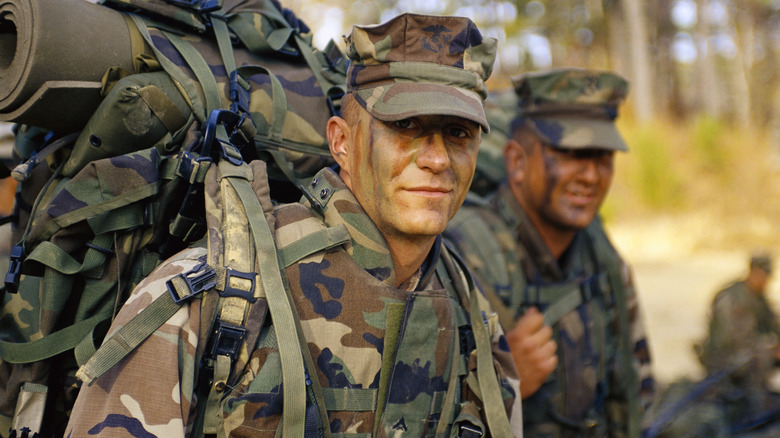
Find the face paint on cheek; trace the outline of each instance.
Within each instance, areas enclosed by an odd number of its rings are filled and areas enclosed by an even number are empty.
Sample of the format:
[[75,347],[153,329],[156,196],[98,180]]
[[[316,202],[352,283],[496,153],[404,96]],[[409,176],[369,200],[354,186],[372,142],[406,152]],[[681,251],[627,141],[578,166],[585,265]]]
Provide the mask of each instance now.
[[542,155],[545,171],[545,191],[543,201],[543,205],[549,206],[551,203],[554,190],[560,178],[558,174],[559,164],[556,157],[543,153]]

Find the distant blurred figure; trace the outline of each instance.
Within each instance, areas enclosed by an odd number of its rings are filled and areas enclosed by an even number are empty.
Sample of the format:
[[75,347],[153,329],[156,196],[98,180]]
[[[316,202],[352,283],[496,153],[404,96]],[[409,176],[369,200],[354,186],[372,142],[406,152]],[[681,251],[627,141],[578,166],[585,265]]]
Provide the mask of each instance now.
[[751,257],[749,271],[746,278],[735,282],[716,294],[712,304],[709,337],[704,343],[701,353],[700,359],[710,375],[724,371],[729,374],[726,384],[720,387],[729,392],[729,398],[743,399],[745,403],[744,407],[752,411],[760,411],[771,407],[772,403],[768,389],[768,379],[774,368],[780,359],[780,325],[778,319],[765,298],[766,288],[772,273],[772,258],[764,254],[757,254]]

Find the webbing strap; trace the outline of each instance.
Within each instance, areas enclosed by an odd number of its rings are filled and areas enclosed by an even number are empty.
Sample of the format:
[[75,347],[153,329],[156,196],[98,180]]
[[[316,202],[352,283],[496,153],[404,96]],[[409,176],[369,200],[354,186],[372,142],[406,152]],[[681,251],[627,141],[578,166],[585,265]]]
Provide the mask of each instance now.
[[579,287],[575,286],[571,286],[572,288],[557,298],[549,300],[553,303],[543,312],[545,325],[552,326],[558,322],[562,317],[574,310],[584,302],[582,293]]
[[598,254],[604,255],[604,262],[607,272],[608,279],[615,298],[615,303],[617,308],[619,328],[619,363],[625,374],[625,385],[627,393],[628,415],[628,437],[640,437],[640,431],[639,380],[636,369],[632,366],[633,353],[627,298],[627,291],[622,280],[621,265],[616,253],[613,249],[608,246],[607,239],[602,230],[596,230],[593,224],[585,229]]
[[[492,436],[505,437],[513,436],[508,417],[504,405],[501,390],[493,361],[492,349],[486,321],[482,321],[483,314],[479,304],[479,292],[475,286],[470,275],[466,275],[468,291],[463,291],[464,285],[461,281],[454,281],[454,286],[469,297],[470,307],[471,324],[475,339],[477,352],[477,379],[482,397],[483,407],[488,426]],[[449,273],[458,273],[451,256],[446,247],[442,246],[442,259]],[[459,280],[459,276],[454,279]]]
[[283,143],[283,129],[287,111],[287,101],[283,86],[277,77],[268,69],[264,67],[255,65],[239,66],[236,70],[242,78],[246,79],[256,74],[266,74],[270,79],[272,91],[271,97],[272,101],[272,118],[268,135],[271,141]]
[[[262,286],[268,299],[269,310],[273,319],[282,365],[283,397],[284,411],[282,421],[282,436],[303,436],[306,407],[306,390],[304,378],[305,372],[302,354],[296,328],[296,319],[293,313],[293,304],[288,298],[282,278],[273,235],[257,196],[249,185],[247,181],[236,178],[230,178],[230,182],[240,199],[249,222],[257,256]],[[220,167],[231,165],[225,161],[220,161]]]
[[323,93],[326,98],[331,87],[331,83],[323,76],[322,71],[323,66],[319,60],[315,55],[313,49],[310,44],[306,41],[297,33],[295,33],[295,38],[299,51],[309,66],[315,77]]
[[115,334],[105,341],[85,365],[78,369],[76,376],[86,384],[91,385],[98,378],[118,363],[138,346],[177,312],[182,307],[175,302],[169,293],[163,293],[141,312],[118,330]]
[[331,249],[349,242],[351,238],[345,225],[341,223],[335,226],[319,230],[295,241],[279,249],[279,255],[283,266],[287,267],[308,256],[315,253]]
[[60,247],[48,241],[40,242],[32,252],[26,259],[36,261],[61,273],[67,275],[72,275],[86,272],[90,270],[104,265],[108,253],[110,254],[113,241],[112,235],[108,234],[103,234],[95,237],[86,251],[84,257],[83,262],[79,262]]
[[236,65],[229,29],[225,18],[221,15],[214,13],[210,14],[211,20],[210,20],[214,31],[218,46],[226,71],[228,77],[236,69]]
[[330,411],[375,411],[377,402],[377,389],[359,388],[338,388],[324,387],[322,390],[326,408]]
[[97,324],[112,317],[113,309],[108,310],[94,315],[86,319],[39,339],[33,341],[18,343],[0,340],[0,355],[3,361],[10,363],[29,363],[50,358],[73,348],[92,331]]
[[202,123],[206,120],[207,114],[197,87],[193,82],[183,71],[156,48],[143,18],[137,15],[131,14],[130,16],[141,34],[148,44],[152,49],[157,60],[162,67],[171,77],[177,87],[185,98],[192,109],[194,114],[198,121]]
[[222,108],[218,84],[208,64],[197,49],[178,35],[165,31],[161,31],[165,35],[191,68],[202,88],[205,96],[206,104],[206,111],[210,114],[212,110]]

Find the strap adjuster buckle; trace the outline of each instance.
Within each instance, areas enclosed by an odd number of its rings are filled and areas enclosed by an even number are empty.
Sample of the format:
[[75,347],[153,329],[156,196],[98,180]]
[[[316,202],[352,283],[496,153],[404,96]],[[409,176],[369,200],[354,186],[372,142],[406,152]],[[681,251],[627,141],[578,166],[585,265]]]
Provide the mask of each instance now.
[[[255,302],[256,298],[254,296],[256,274],[252,272],[244,272],[226,268],[225,273],[224,290],[220,291],[220,295],[224,297],[240,297],[250,302]],[[249,281],[249,287],[245,289],[231,286],[231,279],[233,277]]]
[[[188,300],[207,290],[214,288],[217,283],[216,279],[217,275],[215,270],[210,266],[201,263],[190,271],[177,275],[166,282],[167,289],[175,303],[179,304]],[[186,290],[182,292],[181,287],[182,280],[186,286]],[[206,265],[206,269],[202,268]]]
[[11,293],[17,293],[21,275],[21,270],[24,253],[24,249],[22,245],[16,245],[11,249],[9,267],[4,279],[4,282],[6,290]]
[[235,361],[238,356],[244,338],[247,332],[246,328],[225,323],[217,318],[211,338],[211,346],[209,350],[209,354],[212,359],[218,356],[227,356],[231,358],[231,361]]

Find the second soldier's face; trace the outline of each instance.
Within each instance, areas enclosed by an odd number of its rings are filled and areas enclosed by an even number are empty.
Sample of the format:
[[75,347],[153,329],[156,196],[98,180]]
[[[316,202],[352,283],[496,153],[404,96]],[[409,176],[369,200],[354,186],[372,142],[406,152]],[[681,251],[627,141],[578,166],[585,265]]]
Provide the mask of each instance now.
[[614,171],[614,152],[598,149],[565,150],[542,144],[537,144],[527,158],[522,192],[524,209],[538,227],[545,227],[565,231],[571,231],[584,228],[594,219],[610,187]]
[[482,127],[472,121],[452,116],[420,116],[393,122],[380,121],[364,111],[348,163],[349,185],[361,205],[387,239],[397,238],[407,240],[438,235],[443,232],[448,222],[463,203],[474,174]]

